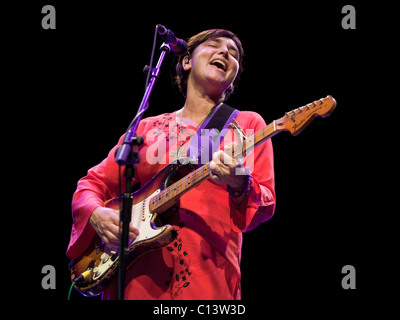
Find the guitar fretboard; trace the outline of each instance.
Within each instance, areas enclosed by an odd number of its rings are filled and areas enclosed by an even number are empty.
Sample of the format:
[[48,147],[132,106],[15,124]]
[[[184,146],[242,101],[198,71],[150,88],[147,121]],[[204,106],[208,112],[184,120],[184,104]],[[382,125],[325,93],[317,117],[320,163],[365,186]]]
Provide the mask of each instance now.
[[[149,204],[149,208],[151,212],[155,212],[162,206],[170,201],[172,201],[181,196],[188,191],[210,177],[209,162],[200,167],[166,188],[156,195],[151,198]],[[276,121],[274,121],[254,134],[246,138],[243,144],[242,152],[238,154],[233,155],[237,159],[245,154],[264,141],[281,131],[276,128]]]

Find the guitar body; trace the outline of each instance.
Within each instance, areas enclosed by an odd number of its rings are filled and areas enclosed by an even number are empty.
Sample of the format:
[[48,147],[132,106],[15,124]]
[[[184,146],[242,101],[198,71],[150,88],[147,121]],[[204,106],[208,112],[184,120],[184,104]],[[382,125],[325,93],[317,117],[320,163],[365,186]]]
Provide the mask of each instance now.
[[[177,235],[177,231],[172,225],[164,223],[174,220],[178,221],[179,217],[175,214],[179,210],[175,204],[179,201],[179,198],[166,202],[157,212],[151,212],[149,208],[149,200],[154,196],[158,194],[170,184],[183,175],[191,170],[188,166],[184,166],[179,164],[169,164],[157,174],[144,186],[132,195],[132,211],[131,222],[140,232],[137,238],[133,241],[129,242],[127,258],[127,268],[130,268],[142,255],[151,250],[157,249],[167,245],[175,239]],[[104,246],[99,236],[96,234],[88,248],[78,259],[72,260],[70,264],[71,278],[72,281],[84,273],[85,279],[76,281],[74,288],[86,296],[94,296],[99,294],[114,280],[118,270],[118,253],[112,251]],[[120,198],[115,198],[106,202],[104,206],[117,210],[119,209]]]

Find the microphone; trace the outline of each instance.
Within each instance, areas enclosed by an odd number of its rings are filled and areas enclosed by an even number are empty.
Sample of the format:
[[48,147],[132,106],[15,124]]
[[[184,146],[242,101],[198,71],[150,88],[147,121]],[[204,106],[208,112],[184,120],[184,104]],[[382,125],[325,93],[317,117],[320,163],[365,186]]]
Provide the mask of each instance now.
[[158,24],[157,27],[158,32],[163,40],[171,47],[173,53],[177,56],[181,56],[185,55],[188,51],[188,47],[186,41],[185,41],[181,39],[177,38],[171,30],[167,29],[162,25]]

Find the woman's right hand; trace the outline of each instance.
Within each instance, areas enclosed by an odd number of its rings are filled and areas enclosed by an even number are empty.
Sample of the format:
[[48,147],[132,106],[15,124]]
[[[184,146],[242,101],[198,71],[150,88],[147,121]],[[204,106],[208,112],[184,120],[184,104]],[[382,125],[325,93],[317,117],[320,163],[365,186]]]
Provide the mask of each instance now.
[[[111,249],[118,247],[119,243],[119,211],[110,208],[102,207],[97,207],[92,213],[90,217],[89,221],[91,225],[107,247]],[[140,231],[130,223],[129,230],[129,237],[132,241],[136,238]]]

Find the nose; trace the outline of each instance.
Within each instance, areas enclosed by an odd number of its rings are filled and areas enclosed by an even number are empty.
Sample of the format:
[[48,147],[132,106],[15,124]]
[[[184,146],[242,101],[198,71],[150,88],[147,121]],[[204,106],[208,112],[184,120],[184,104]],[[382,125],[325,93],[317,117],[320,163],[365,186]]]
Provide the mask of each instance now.
[[221,54],[224,58],[228,59],[229,57],[229,51],[227,47],[228,46],[222,46],[220,49],[219,54]]

